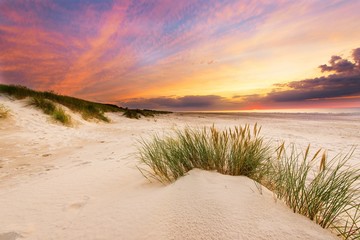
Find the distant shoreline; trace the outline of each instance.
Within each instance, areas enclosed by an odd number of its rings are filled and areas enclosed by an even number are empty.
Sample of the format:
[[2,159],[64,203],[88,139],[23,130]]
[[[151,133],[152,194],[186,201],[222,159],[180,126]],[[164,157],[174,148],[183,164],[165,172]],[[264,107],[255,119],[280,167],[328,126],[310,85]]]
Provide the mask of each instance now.
[[338,113],[326,113],[314,112],[310,113],[298,112],[293,113],[291,112],[174,112],[173,114],[181,116],[185,116],[194,117],[194,116],[210,118],[232,118],[236,117],[241,118],[255,118],[260,119],[264,118],[277,119],[293,119],[314,121],[321,120],[334,120],[334,119],[342,121],[360,121],[360,112]]
[[360,114],[360,107],[356,108],[324,108],[302,109],[277,109],[255,110],[232,110],[216,111],[218,110],[212,111],[175,111],[173,112],[182,113],[195,113],[228,114],[250,113],[256,113],[285,114]]

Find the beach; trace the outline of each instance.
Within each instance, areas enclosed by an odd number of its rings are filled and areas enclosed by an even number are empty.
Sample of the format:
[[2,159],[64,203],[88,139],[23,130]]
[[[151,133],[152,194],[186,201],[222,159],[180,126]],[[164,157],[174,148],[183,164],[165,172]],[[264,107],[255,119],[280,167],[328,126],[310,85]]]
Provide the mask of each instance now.
[[[10,110],[9,117],[0,121],[0,240],[19,239],[338,239],[333,233],[317,225],[305,217],[294,213],[283,203],[275,198],[274,194],[265,188],[259,189],[252,179],[241,176],[228,176],[217,173],[195,169],[173,183],[165,185],[155,181],[150,182],[138,171],[139,159],[137,154],[138,140],[150,138],[154,134],[163,135],[170,134],[174,130],[186,127],[198,128],[214,125],[220,129],[247,124],[252,126],[256,123],[262,127],[261,134],[265,140],[277,146],[283,141],[289,144],[293,143],[300,148],[305,149],[309,143],[313,152],[320,148],[326,149],[329,159],[340,153],[346,154],[354,146],[360,143],[360,114],[276,113],[175,113],[136,120],[126,118],[116,113],[107,113],[110,123],[83,120],[78,114],[70,113],[75,122],[74,126],[68,127],[55,123],[47,116],[27,104],[25,100],[12,100],[0,94],[0,103]],[[360,163],[360,150],[357,148],[349,163],[355,165]]]

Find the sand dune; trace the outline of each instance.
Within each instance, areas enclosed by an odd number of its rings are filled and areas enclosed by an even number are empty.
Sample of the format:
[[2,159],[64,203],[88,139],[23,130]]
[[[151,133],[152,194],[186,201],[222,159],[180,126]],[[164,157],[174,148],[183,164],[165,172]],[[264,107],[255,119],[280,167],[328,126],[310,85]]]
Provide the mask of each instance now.
[[[302,216],[294,213],[280,201],[276,201],[272,193],[263,187],[262,194],[251,180],[245,177],[235,177],[194,169],[188,175],[169,185],[165,186],[155,182],[150,184],[137,170],[136,141],[141,137],[145,138],[153,133],[166,133],[172,129],[187,126],[199,126],[215,124],[218,128],[256,122],[263,126],[262,134],[269,140],[275,142],[283,140],[305,146],[311,142],[314,148],[322,146],[329,149],[329,155],[334,154],[360,142],[360,122],[358,116],[338,116],[328,115],[316,118],[302,118],[295,115],[248,115],[182,114],[166,115],[147,119],[133,120],[114,114],[107,115],[113,120],[111,124],[87,122],[73,115],[79,124],[71,129],[52,122],[47,117],[37,110],[27,106],[25,101],[13,101],[4,96],[0,96],[0,102],[11,110],[10,118],[0,121],[0,240],[7,239],[337,239],[336,236]],[[355,163],[360,161],[358,150],[351,161]]]

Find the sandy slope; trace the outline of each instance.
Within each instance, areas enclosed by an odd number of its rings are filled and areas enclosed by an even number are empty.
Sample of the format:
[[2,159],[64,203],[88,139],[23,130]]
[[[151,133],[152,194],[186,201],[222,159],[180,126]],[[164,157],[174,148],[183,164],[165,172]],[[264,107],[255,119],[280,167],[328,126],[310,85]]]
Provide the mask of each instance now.
[[[329,117],[320,120],[294,117],[262,116],[244,116],[183,114],[176,114],[148,119],[132,120],[113,114],[108,115],[114,121],[110,124],[86,122],[75,116],[79,125],[74,128],[68,128],[54,123],[37,110],[27,107],[25,101],[12,101],[0,95],[0,102],[12,110],[10,119],[0,121],[0,239],[185,239],[337,239],[332,234],[316,225],[304,217],[293,213],[279,201],[275,201],[272,194],[264,188],[261,194],[252,181],[244,177],[233,177],[195,169],[186,176],[167,186],[156,183],[149,183],[136,168],[136,140],[154,133],[162,134],[187,125],[192,126],[215,125],[221,127],[257,122],[263,126],[263,135],[275,142],[280,140],[295,141],[304,146],[310,141],[315,146],[323,146],[337,152],[360,142],[360,124],[357,118]],[[358,150],[353,159],[354,163],[360,160]]]

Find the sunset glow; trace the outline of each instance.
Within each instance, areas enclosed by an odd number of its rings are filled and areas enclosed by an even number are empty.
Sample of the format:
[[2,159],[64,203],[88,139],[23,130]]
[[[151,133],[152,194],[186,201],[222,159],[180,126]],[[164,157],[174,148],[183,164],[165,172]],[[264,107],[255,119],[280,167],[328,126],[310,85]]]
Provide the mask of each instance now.
[[39,90],[52,90],[59,93],[101,102],[113,103],[126,107],[178,110],[237,110],[360,107],[360,1],[354,0],[304,1],[278,0],[274,1],[254,0],[185,0],[181,1],[163,0],[76,0],[72,1],[56,0],[1,0],[0,5],[0,83],[19,84]]

